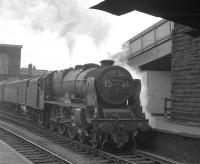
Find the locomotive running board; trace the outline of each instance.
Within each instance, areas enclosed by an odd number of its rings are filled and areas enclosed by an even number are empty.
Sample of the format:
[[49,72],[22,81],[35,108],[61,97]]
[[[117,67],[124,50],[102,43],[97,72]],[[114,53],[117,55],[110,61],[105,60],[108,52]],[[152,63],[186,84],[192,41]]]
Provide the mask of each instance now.
[[70,107],[81,108],[85,108],[85,106],[80,104],[72,103],[65,103],[58,101],[46,101],[45,99],[44,103],[48,104],[52,104],[57,105],[64,107]]
[[139,119],[132,120],[134,119],[117,119],[119,120],[115,119],[100,119],[94,120],[95,119],[91,120],[91,121],[94,126],[95,127],[99,127],[103,130],[104,129],[108,129],[112,130],[114,128],[119,125],[123,125],[123,127],[126,127],[126,130],[132,130],[140,128],[147,128],[148,126],[148,121],[147,119],[143,120]]
[[90,121],[95,122],[97,123],[106,121],[110,122],[117,121],[126,122],[127,121],[136,122],[140,121],[138,122],[148,122],[148,119],[93,119]]

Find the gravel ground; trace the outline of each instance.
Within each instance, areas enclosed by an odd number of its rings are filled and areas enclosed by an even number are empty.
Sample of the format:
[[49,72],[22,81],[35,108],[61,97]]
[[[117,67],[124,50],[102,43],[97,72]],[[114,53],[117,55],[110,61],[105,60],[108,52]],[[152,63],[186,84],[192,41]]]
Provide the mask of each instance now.
[[8,123],[4,122],[0,120],[0,125],[1,125],[5,127],[10,130],[11,130],[24,137],[27,138],[27,139],[37,143],[39,145],[50,150],[55,153],[70,161],[75,164],[95,164],[98,162],[96,162],[92,159],[90,159],[86,157],[83,155],[76,154],[76,153],[52,142],[46,139],[36,135],[35,134],[30,132],[27,130],[15,125]]

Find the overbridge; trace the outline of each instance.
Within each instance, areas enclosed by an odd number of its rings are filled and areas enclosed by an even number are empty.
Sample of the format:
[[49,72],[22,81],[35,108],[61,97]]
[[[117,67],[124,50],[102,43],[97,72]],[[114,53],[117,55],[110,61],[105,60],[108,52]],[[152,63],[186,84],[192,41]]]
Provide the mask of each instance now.
[[171,67],[171,63],[172,41],[172,31],[174,27],[174,22],[169,21],[165,20],[161,20],[161,21],[155,24],[139,34],[135,36],[126,42],[126,44],[129,50],[128,51],[128,56],[126,59],[130,65],[134,67],[138,67],[143,70],[153,70],[166,71],[170,71]]

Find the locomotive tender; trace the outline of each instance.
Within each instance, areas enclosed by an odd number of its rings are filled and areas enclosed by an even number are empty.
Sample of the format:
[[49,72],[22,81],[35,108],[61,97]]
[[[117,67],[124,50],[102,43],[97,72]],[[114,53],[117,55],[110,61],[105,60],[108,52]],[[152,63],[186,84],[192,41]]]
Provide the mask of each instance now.
[[131,142],[135,142],[135,138],[139,131],[145,131],[148,127],[148,120],[145,119],[140,102],[140,95],[141,85],[140,80],[132,78],[131,74],[127,70],[122,67],[113,65],[115,61],[109,60],[101,60],[101,66],[94,64],[77,65],[76,67],[54,72],[35,78],[26,79],[0,83],[0,101],[3,102],[15,104],[19,112],[23,108],[27,116],[33,118],[41,125],[47,126],[53,130],[57,129],[62,134],[66,133],[72,139],[78,138],[80,142],[89,142],[95,147],[102,146],[107,143],[111,143],[119,147]]

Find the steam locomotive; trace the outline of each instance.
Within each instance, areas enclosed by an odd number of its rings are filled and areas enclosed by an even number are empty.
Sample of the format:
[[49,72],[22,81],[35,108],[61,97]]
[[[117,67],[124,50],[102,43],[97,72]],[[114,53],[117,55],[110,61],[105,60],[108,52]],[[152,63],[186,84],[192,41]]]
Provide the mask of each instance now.
[[59,71],[55,71],[39,77],[0,83],[0,101],[4,103],[15,104],[17,112],[25,112],[28,117],[34,119],[40,125],[44,125],[53,130],[57,130],[61,134],[66,134],[73,139],[77,139],[81,142],[89,142],[94,148],[103,147],[106,143],[110,143],[120,147],[126,144],[133,143],[138,132],[147,130],[148,126],[148,121],[145,117],[140,104],[140,95],[141,85],[140,80],[132,78],[131,74],[127,70],[122,67],[114,65],[114,61],[110,60],[102,60],[101,65],[93,64],[78,65],[73,68],[71,68]]

